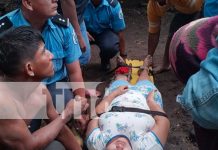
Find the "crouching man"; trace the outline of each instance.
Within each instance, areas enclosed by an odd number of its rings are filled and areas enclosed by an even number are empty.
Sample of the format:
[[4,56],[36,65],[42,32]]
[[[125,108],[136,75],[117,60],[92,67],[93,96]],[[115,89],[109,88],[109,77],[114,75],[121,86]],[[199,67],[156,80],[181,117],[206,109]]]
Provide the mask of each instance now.
[[[70,129],[65,125],[73,116],[78,115],[77,112],[85,111],[88,106],[86,99],[70,100],[63,111],[59,116],[55,110],[50,95],[46,87],[40,83],[43,79],[52,76],[54,72],[52,60],[53,56],[45,47],[44,41],[39,30],[32,29],[31,27],[19,27],[5,33],[0,38],[0,92],[1,90],[0,99],[0,149],[9,150],[26,150],[45,149],[53,144],[55,140],[60,144],[55,149],[61,150],[60,146],[70,150],[77,149],[75,150],[81,149]],[[39,129],[32,133],[29,130],[30,121],[39,114],[43,115],[48,119],[46,119],[47,125]],[[77,110],[73,109],[77,108]]]

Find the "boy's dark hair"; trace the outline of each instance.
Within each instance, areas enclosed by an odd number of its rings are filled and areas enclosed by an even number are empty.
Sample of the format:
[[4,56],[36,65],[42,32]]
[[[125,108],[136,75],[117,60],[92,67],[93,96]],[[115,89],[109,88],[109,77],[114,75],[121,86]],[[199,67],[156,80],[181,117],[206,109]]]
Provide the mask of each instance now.
[[1,35],[0,40],[0,73],[1,77],[3,75],[11,77],[15,76],[19,74],[23,68],[22,65],[23,65],[25,61],[33,59],[37,50],[38,50],[40,42],[44,42],[43,38],[40,32],[30,27],[24,26],[23,26],[10,30]]

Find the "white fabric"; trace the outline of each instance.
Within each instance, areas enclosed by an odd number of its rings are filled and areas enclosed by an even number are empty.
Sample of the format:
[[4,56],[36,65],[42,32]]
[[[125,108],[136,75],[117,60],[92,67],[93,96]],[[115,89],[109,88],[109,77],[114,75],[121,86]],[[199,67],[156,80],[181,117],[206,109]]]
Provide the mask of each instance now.
[[[154,126],[155,122],[152,116],[144,113],[130,112],[106,112],[100,116],[99,121],[99,128],[95,129],[90,135],[87,140],[87,144],[89,149],[94,150],[102,150],[106,148],[106,144],[116,136],[123,136],[129,139],[133,150],[142,150],[151,149],[158,150],[163,149],[159,142],[156,136],[149,130]],[[122,95],[115,98],[111,104],[108,108],[109,111],[113,106],[118,106],[131,107],[143,109],[150,110],[144,97],[141,93],[134,90],[130,90]]]

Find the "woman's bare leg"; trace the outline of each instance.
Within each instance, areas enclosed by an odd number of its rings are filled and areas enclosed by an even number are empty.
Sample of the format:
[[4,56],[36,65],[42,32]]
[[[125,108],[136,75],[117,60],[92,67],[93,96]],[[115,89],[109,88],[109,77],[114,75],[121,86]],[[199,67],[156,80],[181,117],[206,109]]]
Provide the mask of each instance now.
[[148,54],[144,60],[143,69],[141,73],[140,74],[138,81],[143,80],[149,80],[149,74],[148,76],[149,66],[153,65],[152,64],[152,57],[149,55]]

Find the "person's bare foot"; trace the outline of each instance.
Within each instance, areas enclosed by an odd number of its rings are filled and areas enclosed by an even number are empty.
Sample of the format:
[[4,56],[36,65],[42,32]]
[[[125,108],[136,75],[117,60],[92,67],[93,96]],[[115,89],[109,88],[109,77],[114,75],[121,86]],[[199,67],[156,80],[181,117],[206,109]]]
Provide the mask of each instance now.
[[143,67],[145,69],[149,69],[150,66],[152,66],[152,56],[151,55],[147,55],[144,60]]
[[117,61],[116,59],[117,63],[117,66],[126,66],[127,65],[125,61],[121,56],[117,56]]
[[152,67],[152,56],[151,55],[147,55],[144,60],[143,65],[143,67],[142,65],[138,71],[138,75],[140,76],[140,74],[141,74],[143,70],[147,70],[148,74],[150,71],[148,71],[152,69],[151,65]]
[[159,74],[165,72],[170,71],[171,67],[170,65],[160,65],[162,66],[158,66],[153,69],[153,74]]

